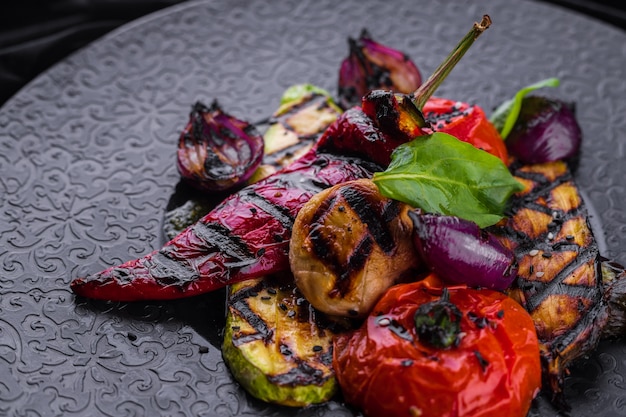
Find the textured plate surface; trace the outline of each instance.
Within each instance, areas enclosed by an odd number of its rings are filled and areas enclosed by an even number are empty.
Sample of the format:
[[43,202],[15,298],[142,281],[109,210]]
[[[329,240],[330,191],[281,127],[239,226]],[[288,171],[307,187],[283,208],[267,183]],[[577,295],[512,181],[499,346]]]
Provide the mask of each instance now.
[[[223,310],[223,293],[178,302],[122,304],[77,300],[67,288],[71,279],[143,255],[162,244],[161,223],[163,212],[178,180],[175,164],[176,141],[193,101],[218,99],[226,110],[249,120],[259,120],[274,111],[283,89],[294,83],[310,82],[335,92],[338,64],[347,52],[346,38],[368,28],[375,39],[409,53],[427,76],[476,20],[486,12],[495,21],[441,88],[438,95],[476,103],[489,110],[523,86],[551,76],[560,77],[563,86],[549,93],[576,102],[585,138],[577,179],[595,210],[594,220],[604,229],[605,254],[626,264],[625,132],[626,128],[626,33],[587,18],[544,4],[528,2],[406,0],[368,3],[356,0],[254,1],[235,0],[186,3],[155,14],[121,28],[47,71],[5,104],[0,113],[0,359],[0,416],[141,416],[145,415],[246,416],[350,416],[355,414],[338,402],[299,411],[269,406],[249,398],[230,377],[219,352]],[[567,398],[573,408],[571,416],[626,416],[626,341],[604,342],[596,352],[573,369],[567,383]],[[538,400],[531,416],[553,416],[558,414],[543,400]]]

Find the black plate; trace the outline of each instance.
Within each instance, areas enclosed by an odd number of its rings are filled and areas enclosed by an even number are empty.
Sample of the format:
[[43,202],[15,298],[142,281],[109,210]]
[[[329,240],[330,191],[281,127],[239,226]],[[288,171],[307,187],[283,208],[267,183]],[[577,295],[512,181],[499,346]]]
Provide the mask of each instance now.
[[[315,0],[284,2],[239,0],[186,3],[147,17],[112,33],[47,71],[5,104],[0,113],[0,322],[0,415],[94,415],[349,416],[354,414],[338,402],[303,410],[294,410],[265,405],[248,397],[231,378],[219,354],[223,308],[222,293],[177,302],[122,304],[77,300],[67,288],[71,279],[147,253],[162,244],[161,223],[163,212],[179,178],[174,165],[177,136],[194,101],[218,99],[226,110],[253,121],[272,113],[284,88],[307,81],[336,92],[337,68],[347,49],[346,38],[367,27],[376,39],[408,52],[427,76],[476,20],[487,12],[495,21],[437,93],[444,96],[480,104],[488,111],[521,87],[553,75],[563,82],[552,94],[576,102],[585,138],[577,179],[596,212],[594,219],[605,232],[604,254],[626,264],[626,194],[623,186],[626,120],[626,34],[598,22],[542,3],[477,1],[440,2],[435,0],[378,2]],[[572,416],[610,416],[626,414],[626,342],[604,342],[596,353],[573,369],[567,384],[567,397],[573,408]],[[530,414],[546,416],[557,414],[543,399]]]

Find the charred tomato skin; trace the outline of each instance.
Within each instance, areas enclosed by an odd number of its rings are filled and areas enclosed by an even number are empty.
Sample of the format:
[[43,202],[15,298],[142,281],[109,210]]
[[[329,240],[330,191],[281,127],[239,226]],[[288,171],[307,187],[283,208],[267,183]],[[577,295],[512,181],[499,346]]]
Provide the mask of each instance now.
[[394,286],[386,293],[360,328],[336,337],[334,344],[334,367],[346,401],[362,409],[366,416],[430,416],[434,417],[463,416],[483,417],[496,416],[525,417],[541,384],[541,368],[537,338],[532,320],[526,311],[512,299],[497,291],[473,289],[462,286],[447,287],[449,301],[461,311],[460,331],[457,342],[446,348],[438,348],[421,339],[415,326],[415,314],[422,305],[442,298],[443,290],[440,280],[434,274],[422,281]]
[[433,131],[447,133],[459,139],[500,158],[508,166],[509,156],[505,143],[496,129],[479,106],[443,98],[433,97],[428,100],[422,110],[423,115],[430,124]]

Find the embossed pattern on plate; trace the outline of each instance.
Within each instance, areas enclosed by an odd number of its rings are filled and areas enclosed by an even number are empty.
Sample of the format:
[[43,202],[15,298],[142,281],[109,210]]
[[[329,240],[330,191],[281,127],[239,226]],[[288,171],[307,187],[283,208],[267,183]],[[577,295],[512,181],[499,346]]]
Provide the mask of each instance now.
[[[144,254],[162,244],[161,223],[163,211],[179,178],[174,165],[176,140],[193,101],[218,99],[225,109],[249,120],[260,120],[275,108],[283,89],[294,83],[311,82],[335,92],[338,64],[347,51],[346,38],[367,27],[376,39],[408,52],[428,75],[475,20],[488,12],[495,22],[441,88],[438,94],[477,103],[489,110],[520,87],[550,76],[560,77],[563,86],[551,93],[576,103],[585,138],[577,179],[596,211],[606,235],[606,254],[626,264],[626,198],[624,179],[626,115],[626,34],[593,20],[541,3],[527,2],[406,0],[378,2],[316,0],[278,1],[192,1],[144,18],[116,31],[75,54],[37,78],[4,105],[0,112],[0,411],[0,415],[81,416],[189,415],[204,416],[353,416],[354,412],[338,402],[301,410],[272,407],[248,397],[230,377],[219,352],[223,310],[223,293],[178,302],[121,304],[75,299],[67,287],[71,279]],[[567,382],[568,400],[573,407],[572,416],[626,416],[626,342],[604,342],[596,353],[578,365]],[[557,415],[544,400],[538,400],[531,416]]]

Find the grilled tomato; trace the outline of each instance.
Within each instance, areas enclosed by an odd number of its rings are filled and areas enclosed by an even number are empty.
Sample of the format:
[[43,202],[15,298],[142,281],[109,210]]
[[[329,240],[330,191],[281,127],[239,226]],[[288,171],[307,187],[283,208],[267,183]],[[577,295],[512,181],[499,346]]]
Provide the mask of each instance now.
[[533,321],[525,310],[512,299],[497,291],[472,289],[464,286],[444,287],[436,276],[430,275],[426,280],[393,286],[377,304],[372,313],[359,329],[340,335],[335,339],[333,364],[346,401],[362,409],[366,416],[449,417],[526,416],[535,395],[540,391],[541,371],[538,343]]

